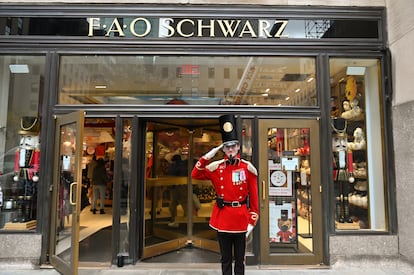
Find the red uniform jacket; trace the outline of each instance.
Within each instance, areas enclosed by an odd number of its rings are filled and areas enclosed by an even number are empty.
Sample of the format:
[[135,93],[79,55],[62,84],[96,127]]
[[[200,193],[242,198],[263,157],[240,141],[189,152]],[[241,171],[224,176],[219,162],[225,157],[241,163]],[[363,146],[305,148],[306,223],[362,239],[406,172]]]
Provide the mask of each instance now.
[[208,160],[202,157],[195,166],[192,171],[192,178],[202,180],[210,180],[213,184],[218,197],[222,197],[224,201],[231,202],[235,201],[244,202],[249,195],[249,204],[243,204],[239,207],[226,206],[219,208],[215,202],[210,219],[210,226],[214,229],[223,232],[238,233],[247,232],[247,224],[255,225],[259,216],[258,199],[257,172],[256,168],[249,162],[238,158],[235,165],[231,165],[227,162],[226,158],[209,164]]
[[[15,156],[15,162],[14,169],[15,173],[20,177],[18,178],[22,178],[26,180],[32,180],[34,175],[35,175],[39,172],[40,156],[40,151],[36,149],[26,149],[25,154],[24,156],[21,156],[21,151],[20,153],[20,149],[16,151]],[[22,161],[21,159],[22,157],[26,158]]]

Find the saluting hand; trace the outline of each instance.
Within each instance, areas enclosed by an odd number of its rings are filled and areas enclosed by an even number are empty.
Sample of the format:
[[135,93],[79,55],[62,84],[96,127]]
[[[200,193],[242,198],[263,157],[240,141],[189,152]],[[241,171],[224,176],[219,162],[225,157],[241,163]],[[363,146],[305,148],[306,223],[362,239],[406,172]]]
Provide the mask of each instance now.
[[220,145],[212,149],[207,153],[204,155],[204,159],[205,158],[208,160],[212,159],[216,154],[223,146],[223,144]]

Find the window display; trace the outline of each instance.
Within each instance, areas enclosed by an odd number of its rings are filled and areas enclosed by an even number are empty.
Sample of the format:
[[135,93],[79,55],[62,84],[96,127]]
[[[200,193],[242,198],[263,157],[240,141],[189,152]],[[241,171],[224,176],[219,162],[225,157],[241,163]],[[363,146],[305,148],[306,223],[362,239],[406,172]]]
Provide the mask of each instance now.
[[386,230],[383,164],[381,121],[378,60],[372,59],[332,59],[330,64],[332,84],[331,89],[331,115],[333,174],[333,187],[335,199],[335,226],[337,230],[360,230],[364,229],[379,230]]
[[0,229],[5,231],[10,230],[36,230],[37,200],[38,187],[42,179],[40,175],[40,143],[41,145],[40,134],[41,119],[39,115],[39,96],[43,88],[44,56],[0,56],[0,74],[2,78],[2,85],[0,89],[0,186],[1,190],[0,211]]

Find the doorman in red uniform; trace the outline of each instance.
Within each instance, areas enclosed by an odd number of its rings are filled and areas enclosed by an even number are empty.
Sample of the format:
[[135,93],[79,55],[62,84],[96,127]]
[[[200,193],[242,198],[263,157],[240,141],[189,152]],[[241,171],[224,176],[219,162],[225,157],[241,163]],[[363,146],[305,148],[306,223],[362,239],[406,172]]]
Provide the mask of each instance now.
[[[223,144],[214,148],[199,159],[192,171],[192,176],[194,179],[207,180],[211,180],[217,195],[210,219],[210,226],[218,232],[218,238],[221,254],[222,275],[232,275],[233,250],[235,259],[234,270],[234,275],[243,275],[245,271],[245,255],[246,239],[252,231],[257,222],[259,216],[258,199],[257,172],[256,168],[248,161],[241,159],[239,154],[240,144],[237,138],[235,119],[233,115],[225,115],[220,117],[220,122]],[[221,148],[225,154],[223,159],[211,162],[210,161]]]

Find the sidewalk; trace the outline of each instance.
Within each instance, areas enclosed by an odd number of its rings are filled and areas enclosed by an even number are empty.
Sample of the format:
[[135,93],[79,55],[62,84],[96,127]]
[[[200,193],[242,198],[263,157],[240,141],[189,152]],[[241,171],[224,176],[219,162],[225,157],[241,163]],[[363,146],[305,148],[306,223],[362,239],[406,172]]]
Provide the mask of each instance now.
[[[250,266],[246,267],[245,275],[307,275],[318,274],[341,275],[353,275],[357,274],[372,275],[409,275],[414,274],[414,266],[402,261],[396,260],[379,259],[375,260],[367,260],[349,261],[345,262],[339,261],[332,266],[328,267],[290,266]],[[115,266],[98,268],[98,267],[85,268],[81,267],[79,270],[79,275],[221,275],[221,271],[219,265],[213,266],[201,266],[197,264],[189,264],[187,263],[182,265],[176,264],[141,265],[143,264],[133,265],[127,265],[121,268]],[[9,265],[2,264],[0,267],[0,275],[60,275],[54,268],[32,269],[27,266]]]

